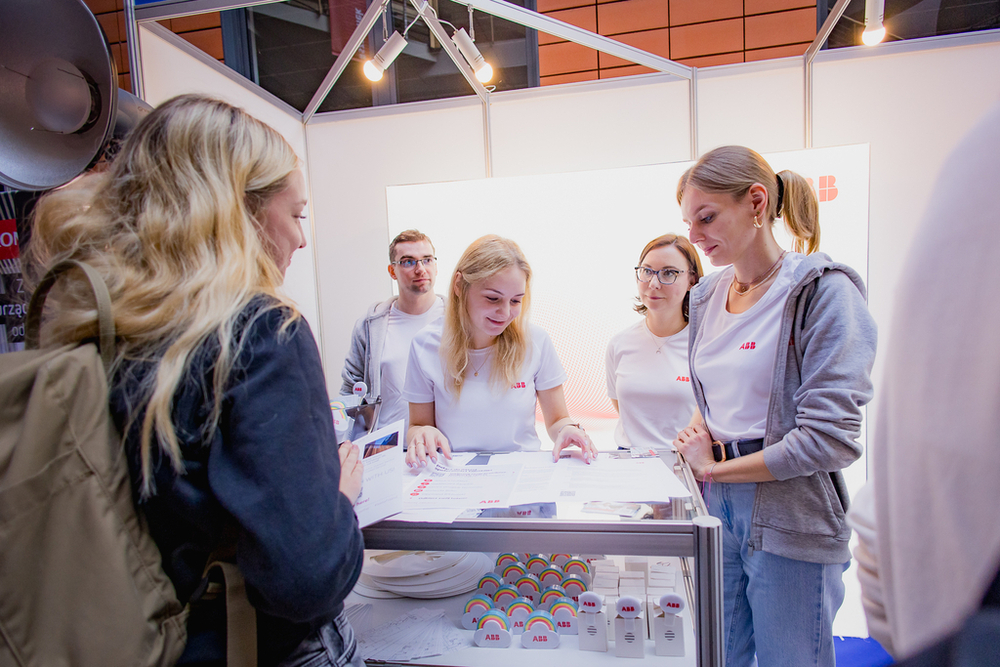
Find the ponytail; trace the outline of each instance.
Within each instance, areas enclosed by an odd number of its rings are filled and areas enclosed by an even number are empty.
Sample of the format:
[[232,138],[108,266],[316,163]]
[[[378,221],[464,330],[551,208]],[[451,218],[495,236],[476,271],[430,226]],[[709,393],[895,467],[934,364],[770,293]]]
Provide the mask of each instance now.
[[782,218],[793,239],[793,251],[806,254],[810,254],[819,250],[820,240],[820,229],[818,217],[818,201],[812,187],[806,179],[794,172],[785,170],[776,175],[783,185],[783,196],[780,210],[776,211],[777,216]]

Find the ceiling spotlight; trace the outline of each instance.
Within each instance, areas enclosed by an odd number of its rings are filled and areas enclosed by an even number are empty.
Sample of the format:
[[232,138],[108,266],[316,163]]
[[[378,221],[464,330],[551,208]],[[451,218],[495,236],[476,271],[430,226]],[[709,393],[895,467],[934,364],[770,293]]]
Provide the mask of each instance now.
[[407,45],[407,41],[398,31],[394,31],[392,34],[385,42],[374,58],[365,62],[363,66],[363,70],[367,78],[374,82],[379,81],[382,77],[384,72],[400,54]]
[[486,62],[482,55],[464,28],[462,28],[453,33],[453,39],[458,48],[474,71],[478,80],[484,83],[489,82],[493,75],[493,69],[490,64]]
[[862,40],[865,45],[872,46],[881,42],[884,38],[886,34],[886,30],[883,24],[884,14],[884,0],[866,0],[865,24],[865,28],[862,36]]

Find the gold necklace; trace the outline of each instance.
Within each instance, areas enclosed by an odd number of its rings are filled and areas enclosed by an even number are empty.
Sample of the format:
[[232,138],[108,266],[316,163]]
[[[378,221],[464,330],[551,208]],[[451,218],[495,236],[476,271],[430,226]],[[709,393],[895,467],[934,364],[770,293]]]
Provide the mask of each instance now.
[[474,377],[478,377],[480,371],[489,359],[489,353],[484,358],[482,363],[477,367],[472,364],[471,354],[469,359],[470,363],[473,367],[474,373]]
[[734,292],[739,296],[743,296],[755,289],[768,280],[775,272],[787,252],[783,250],[775,262],[763,275],[748,283],[742,283],[736,279],[735,269],[731,286]]

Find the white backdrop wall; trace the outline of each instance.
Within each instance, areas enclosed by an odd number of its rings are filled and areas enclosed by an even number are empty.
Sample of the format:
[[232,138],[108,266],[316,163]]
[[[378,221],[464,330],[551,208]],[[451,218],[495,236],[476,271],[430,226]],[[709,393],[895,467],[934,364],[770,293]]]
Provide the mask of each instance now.
[[672,77],[653,75],[524,90],[492,96],[493,160],[494,176],[517,176],[615,168],[685,160],[690,157],[689,106],[688,83]]
[[386,185],[484,178],[485,172],[482,109],[477,97],[388,108],[366,113],[354,112],[339,114],[337,122],[324,122],[307,126],[312,193],[316,216],[316,246],[319,250],[317,275],[323,320],[325,369],[330,393],[339,393],[341,371],[353,324],[373,301],[390,297],[394,283],[387,274],[389,239],[386,209]]

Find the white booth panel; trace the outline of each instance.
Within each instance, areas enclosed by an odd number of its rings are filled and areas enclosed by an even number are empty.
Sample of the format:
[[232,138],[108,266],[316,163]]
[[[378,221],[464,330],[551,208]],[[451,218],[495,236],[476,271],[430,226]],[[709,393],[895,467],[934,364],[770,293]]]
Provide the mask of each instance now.
[[[157,24],[142,24],[139,31],[142,55],[145,101],[154,106],[174,96],[185,93],[199,93],[218,98],[244,109],[256,118],[268,124],[282,134],[302,160],[307,183],[311,183],[306,164],[305,131],[300,117],[289,107],[252,83],[237,75],[223,65]],[[298,306],[319,340],[323,339],[318,307],[312,222],[316,209],[312,204],[307,219],[302,222],[309,246],[295,253],[286,274],[283,290]]]
[[[864,141],[871,144],[870,253],[870,307],[880,326],[880,341],[889,341],[889,324],[897,279],[917,225],[927,207],[931,190],[946,156],[1000,95],[1000,43],[975,43],[980,38],[974,35],[928,40],[921,43],[895,42],[872,49],[857,48],[821,54],[815,65],[814,108],[816,146],[840,145]],[[948,234],[947,222],[942,220],[941,234]]]
[[[478,97],[441,102],[412,104],[362,112],[343,112],[322,117],[306,127],[316,220],[317,275],[324,333],[324,361],[328,387],[332,395],[340,391],[340,375],[355,320],[364,314],[371,303],[391,297],[395,284],[387,274],[389,237],[386,208],[386,186],[471,179],[485,177],[483,114]],[[456,258],[441,258],[442,267]],[[447,200],[439,205],[449,207]]]
[[700,154],[722,145],[741,144],[746,145],[761,153],[801,149],[804,145],[803,78],[802,58],[783,59],[717,67],[699,70],[697,83],[698,149]]
[[689,82],[664,74],[644,76],[501,93],[492,97],[493,176],[519,176],[622,167],[669,162],[690,159]]

